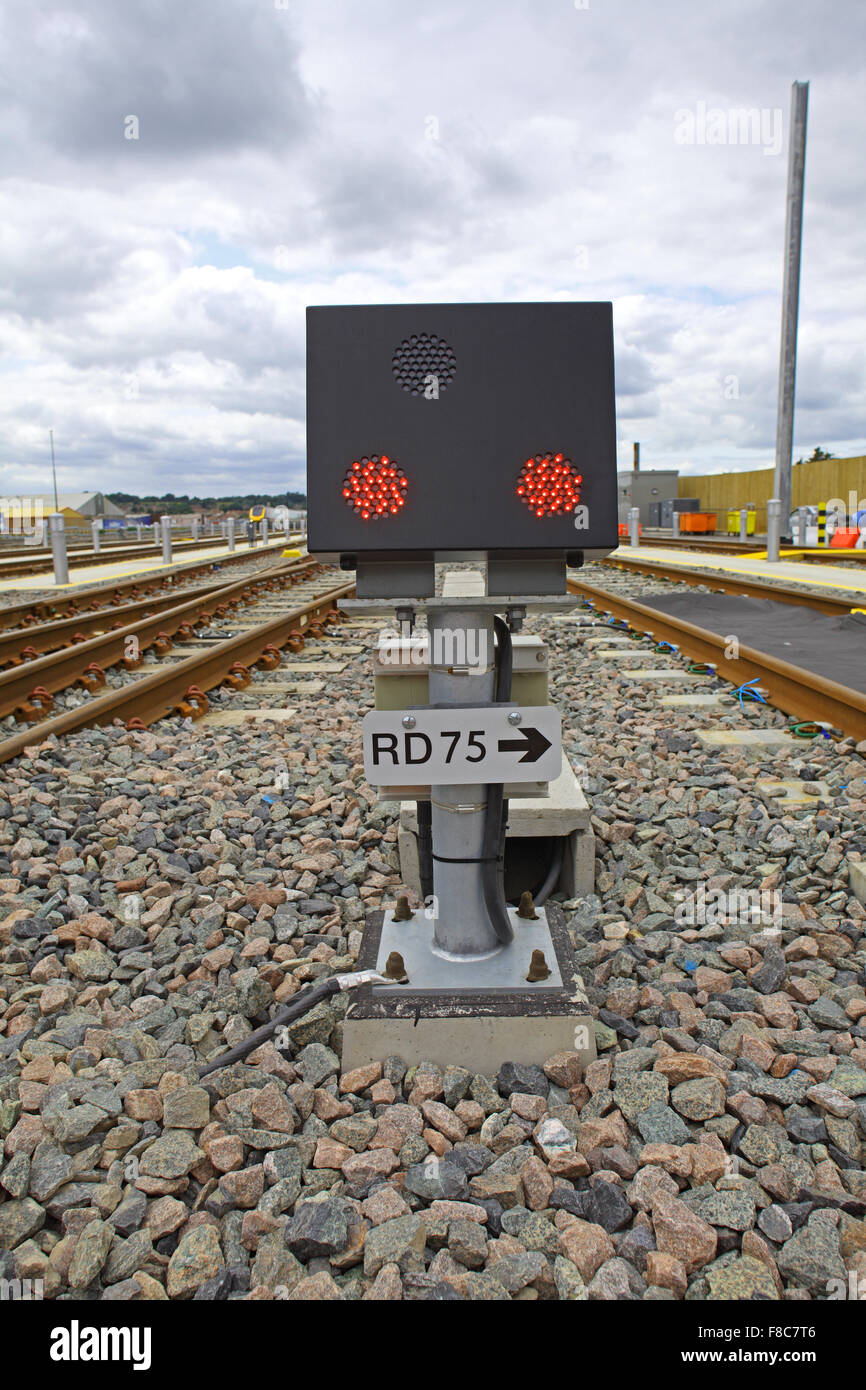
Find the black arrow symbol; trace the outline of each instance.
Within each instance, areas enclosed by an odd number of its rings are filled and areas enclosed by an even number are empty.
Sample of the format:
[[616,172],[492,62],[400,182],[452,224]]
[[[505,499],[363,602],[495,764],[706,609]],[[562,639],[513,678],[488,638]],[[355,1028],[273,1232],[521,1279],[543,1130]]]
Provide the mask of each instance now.
[[523,755],[518,759],[522,763],[535,763],[553,745],[536,727],[521,729],[519,738],[498,740],[498,752],[518,752]]

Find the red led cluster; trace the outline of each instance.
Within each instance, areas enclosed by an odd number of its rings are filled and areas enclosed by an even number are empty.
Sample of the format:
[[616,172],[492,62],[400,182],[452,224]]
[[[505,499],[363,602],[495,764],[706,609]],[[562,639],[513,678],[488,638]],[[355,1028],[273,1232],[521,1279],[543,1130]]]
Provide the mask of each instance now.
[[398,515],[405,504],[408,481],[403,471],[386,455],[373,454],[354,461],[347,470],[342,485],[342,493],[347,503],[357,516],[364,520],[376,520]]
[[574,509],[580,501],[579,487],[583,477],[574,470],[571,460],[558,453],[547,452],[527,459],[517,479],[516,494],[537,517],[564,515]]

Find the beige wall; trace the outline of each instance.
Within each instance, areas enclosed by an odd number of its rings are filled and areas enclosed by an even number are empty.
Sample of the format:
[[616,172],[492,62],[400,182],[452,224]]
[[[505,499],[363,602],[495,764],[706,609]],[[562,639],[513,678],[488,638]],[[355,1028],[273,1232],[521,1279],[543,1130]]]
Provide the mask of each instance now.
[[[753,502],[757,504],[756,530],[766,530],[766,501],[772,494],[774,469],[767,469],[706,475],[681,475],[679,479],[679,497],[700,497],[702,511],[717,511],[717,531],[724,531],[727,510],[744,507]],[[849,491],[857,492],[857,500],[866,504],[866,455],[854,458],[825,460],[794,465],[792,472],[792,506],[817,505],[838,497],[848,504]]]

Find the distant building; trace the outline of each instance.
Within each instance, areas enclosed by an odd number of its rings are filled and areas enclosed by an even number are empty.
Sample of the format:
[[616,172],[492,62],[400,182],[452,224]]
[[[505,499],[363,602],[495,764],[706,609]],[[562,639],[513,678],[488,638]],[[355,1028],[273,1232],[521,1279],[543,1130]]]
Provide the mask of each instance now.
[[58,492],[58,507],[55,508],[53,492],[20,497],[22,505],[29,503],[33,511],[41,507],[42,515],[47,516],[58,510],[65,515],[72,513],[90,520],[102,517],[123,517],[125,512],[99,492]]

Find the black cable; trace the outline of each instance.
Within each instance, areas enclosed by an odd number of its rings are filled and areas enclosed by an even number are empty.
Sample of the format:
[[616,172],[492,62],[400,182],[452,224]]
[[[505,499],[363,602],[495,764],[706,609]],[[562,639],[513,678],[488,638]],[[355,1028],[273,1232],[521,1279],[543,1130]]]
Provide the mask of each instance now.
[[432,818],[432,810],[431,801],[416,801],[418,832],[419,870],[421,898],[426,901],[433,893]]
[[561,836],[555,838],[551,862],[543,883],[533,897],[534,905],[538,907],[544,904],[557,883],[561,873],[564,857],[566,838]]
[[337,977],[333,976],[309,989],[280,1009],[270,1022],[255,1031],[239,1044],[198,1069],[198,1077],[203,1077],[216,1070],[241,1060],[263,1043],[281,1026],[302,1016],[324,998],[339,991],[341,987]]
[[[485,861],[482,870],[482,885],[485,904],[498,940],[505,945],[514,937],[504,894],[504,856],[507,827],[508,804],[504,797],[503,783],[488,785],[482,852]],[[513,669],[513,649],[510,631],[505,621],[497,615],[493,618],[497,640],[494,700],[498,702],[510,701]]]

